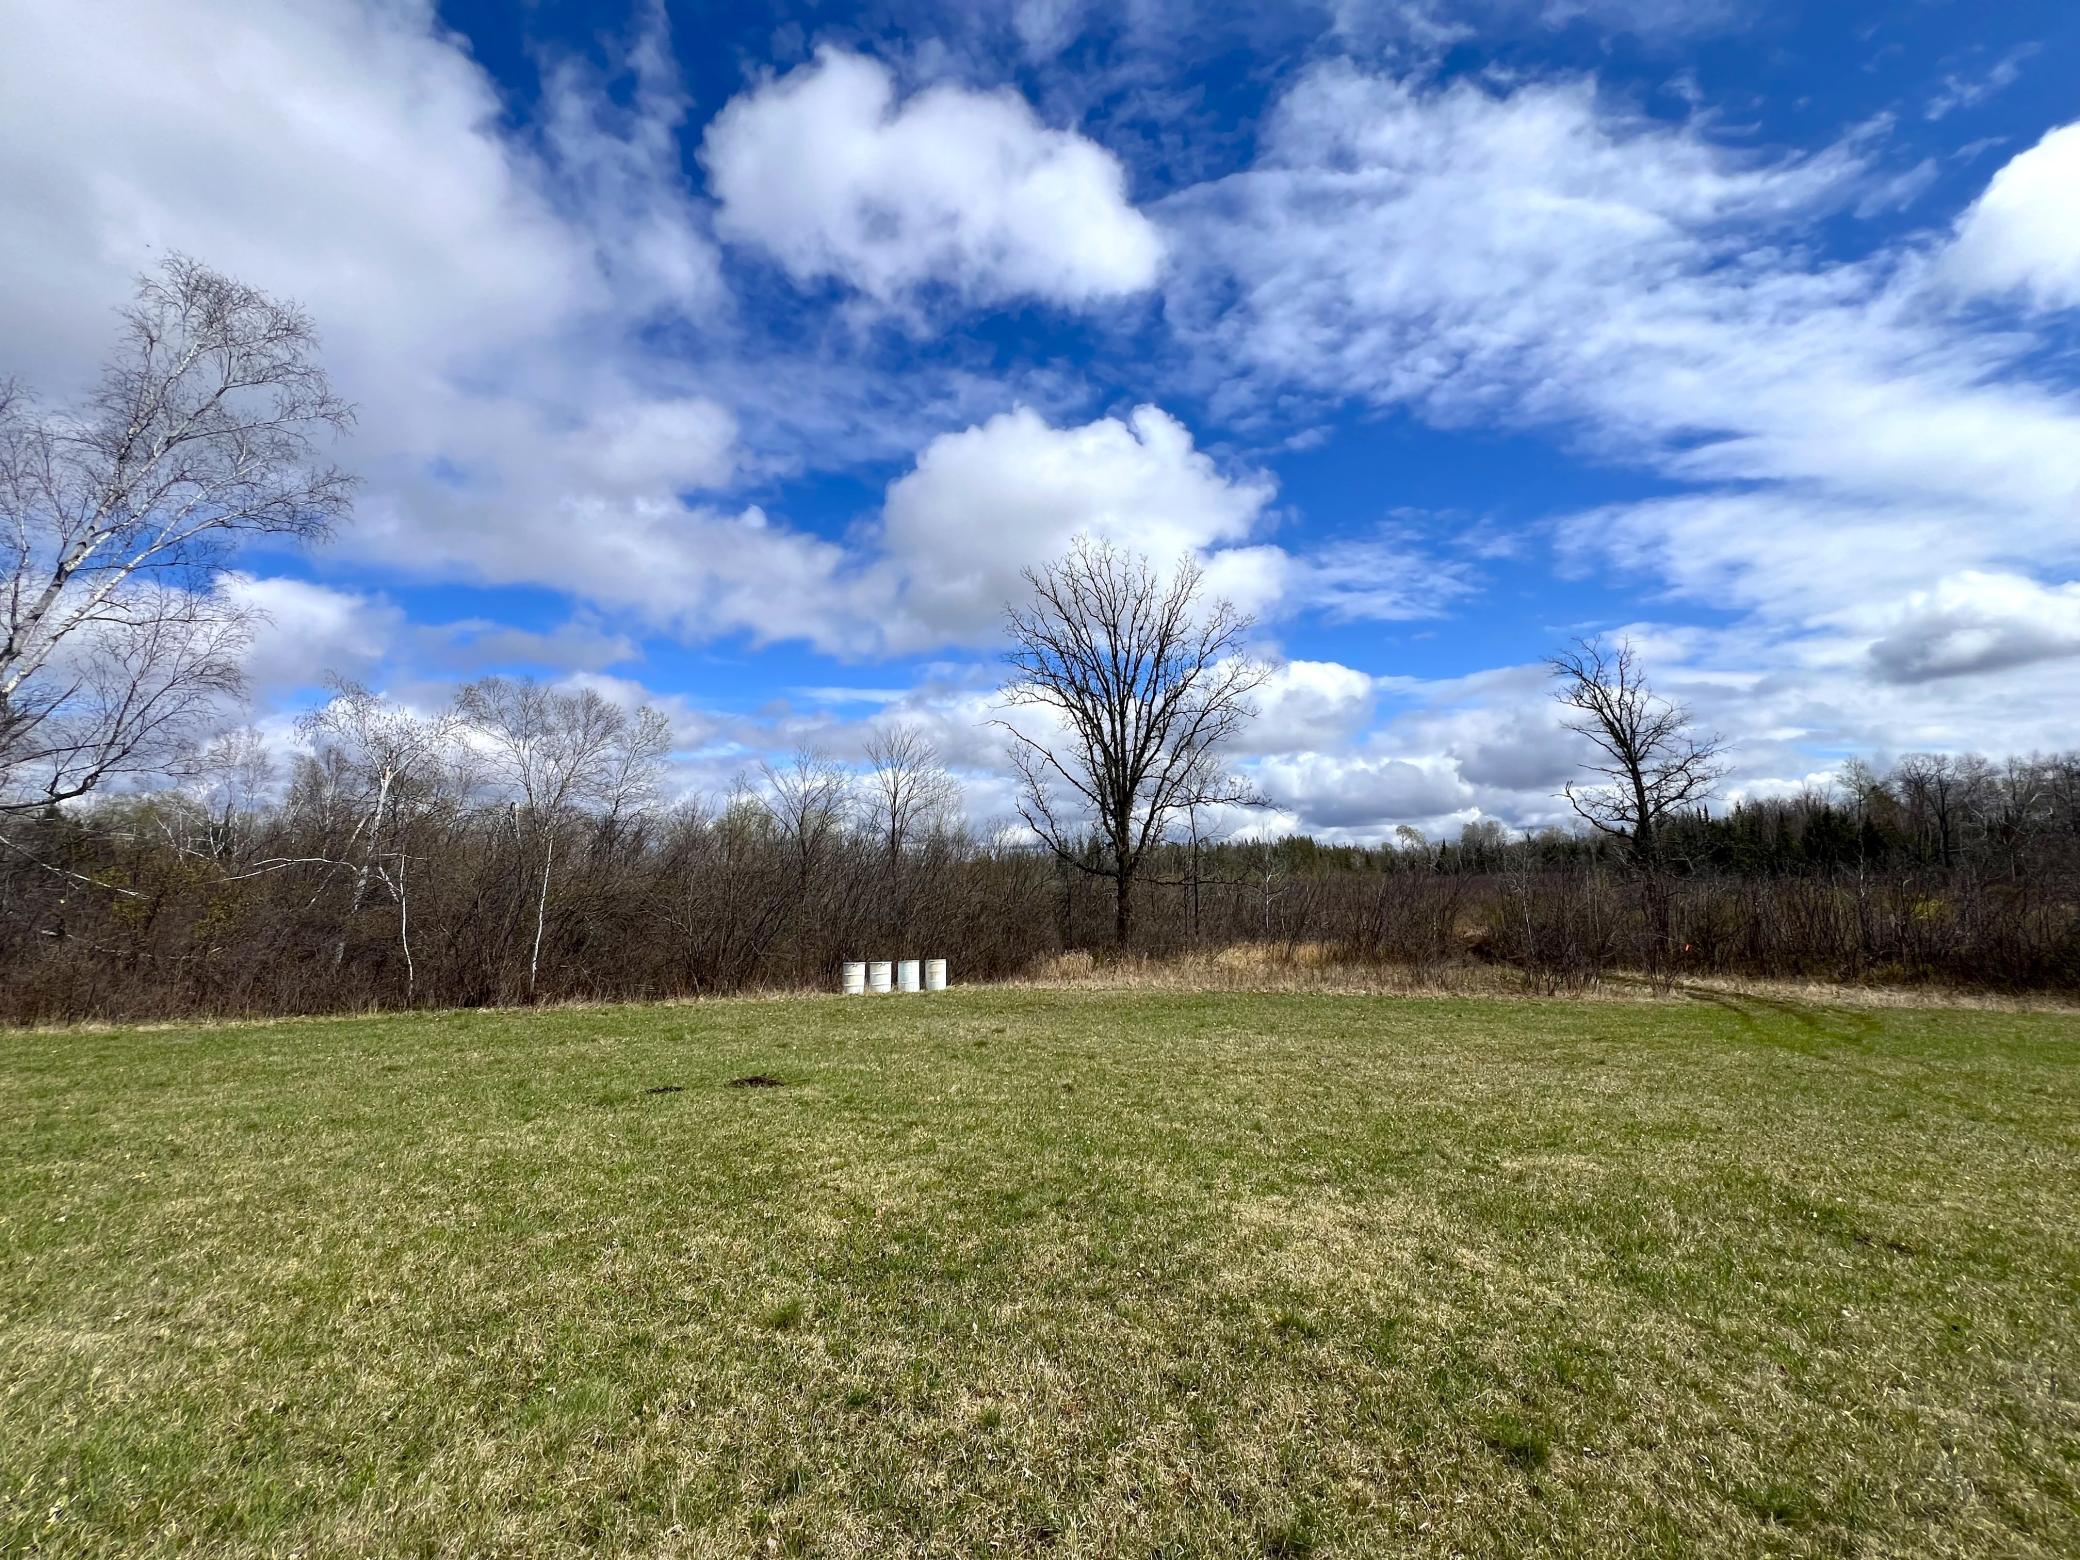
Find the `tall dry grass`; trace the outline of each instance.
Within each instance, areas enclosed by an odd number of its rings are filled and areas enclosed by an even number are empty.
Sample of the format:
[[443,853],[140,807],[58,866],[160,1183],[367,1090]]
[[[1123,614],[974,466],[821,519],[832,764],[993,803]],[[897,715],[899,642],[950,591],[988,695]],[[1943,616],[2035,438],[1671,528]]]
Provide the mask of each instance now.
[[1040,959],[1022,974],[994,984],[1020,989],[1218,993],[1420,996],[1580,1000],[1630,1003],[1691,1002],[1720,997],[1821,1006],[1868,1008],[2080,1013],[2080,1002],[2045,995],[1974,992],[1936,986],[1906,986],[1702,975],[1671,978],[1635,971],[1609,971],[1557,989],[1526,972],[1502,965],[1475,963],[1413,965],[1349,960],[1326,942],[1248,942],[1158,955],[1140,954],[1100,957],[1083,950]]

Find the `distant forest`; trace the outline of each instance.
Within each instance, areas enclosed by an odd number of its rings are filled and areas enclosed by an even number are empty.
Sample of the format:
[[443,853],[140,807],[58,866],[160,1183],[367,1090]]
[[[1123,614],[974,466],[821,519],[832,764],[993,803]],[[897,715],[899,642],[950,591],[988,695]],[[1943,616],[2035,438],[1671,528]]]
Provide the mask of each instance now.
[[[805,755],[715,802],[658,806],[638,758],[641,734],[619,710],[563,708],[555,719],[596,722],[590,756],[547,773],[492,772],[481,753],[365,696],[338,702],[285,784],[255,744],[228,738],[187,786],[12,816],[0,868],[0,1015],[16,1020],[286,1013],[587,999],[641,999],[835,984],[839,962],[858,957],[948,957],[957,981],[1013,976],[1064,950],[1110,946],[1114,884],[1031,842],[977,837],[954,819],[928,749],[889,742],[863,771]],[[1855,765],[1834,792],[1687,812],[1664,823],[1661,866],[1643,871],[1622,840],[1589,831],[1517,835],[1488,820],[1436,842],[1405,829],[1394,843],[1162,841],[1134,883],[1134,951],[1151,954],[1247,941],[1428,973],[1476,962],[1517,970],[1533,990],[1569,990],[1615,972],[1931,983],[2014,991],[2080,988],[2080,753],[1998,762],[1920,754],[1882,773]],[[475,692],[485,721],[503,703],[575,698],[507,683]]]

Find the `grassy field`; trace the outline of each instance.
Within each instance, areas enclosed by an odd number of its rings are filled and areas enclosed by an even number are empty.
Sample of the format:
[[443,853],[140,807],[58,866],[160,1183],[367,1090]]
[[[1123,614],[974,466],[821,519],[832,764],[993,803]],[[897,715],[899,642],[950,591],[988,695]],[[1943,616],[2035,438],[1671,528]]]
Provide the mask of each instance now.
[[460,1553],[1284,1555],[2080,1554],[2080,1019],[2052,1014],[1831,1010],[1724,997],[1691,1005],[971,990],[927,998],[820,999],[0,1037],[0,1550],[10,1553]]

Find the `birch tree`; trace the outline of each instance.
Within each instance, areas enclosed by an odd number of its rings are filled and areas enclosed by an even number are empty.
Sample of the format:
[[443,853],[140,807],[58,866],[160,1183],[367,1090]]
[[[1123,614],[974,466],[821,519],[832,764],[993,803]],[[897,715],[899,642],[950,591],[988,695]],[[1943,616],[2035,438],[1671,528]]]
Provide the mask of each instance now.
[[615,819],[650,795],[669,746],[669,727],[660,713],[645,705],[632,714],[589,688],[568,691],[548,688],[530,679],[492,676],[467,685],[458,695],[457,712],[485,749],[488,764],[510,796],[515,837],[524,850],[531,838],[541,856],[526,988],[532,996],[538,982],[554,866],[557,824],[568,811],[584,806],[601,806]]
[[278,776],[278,767],[261,732],[250,724],[219,733],[197,754],[190,792],[208,820],[208,850],[215,858],[241,860]]
[[401,816],[409,791],[420,789],[457,756],[453,716],[423,718],[351,681],[336,680],[331,699],[298,722],[302,732],[313,744],[338,754],[341,777],[356,790],[354,818],[343,859],[349,866],[351,889],[332,954],[335,967],[343,961],[352,924],[368,900],[371,884],[379,881],[399,904],[401,939],[408,939],[409,908],[405,898],[408,862]]
[[305,312],[179,255],[140,280],[98,384],[76,410],[45,411],[18,385],[0,382],[0,810],[22,810],[80,797],[112,775],[161,768],[240,681],[250,617],[218,588],[221,569],[238,541],[258,535],[316,541],[349,513],[353,481],[322,457],[321,446],[350,427],[353,412],[333,391],[317,359],[318,335]]

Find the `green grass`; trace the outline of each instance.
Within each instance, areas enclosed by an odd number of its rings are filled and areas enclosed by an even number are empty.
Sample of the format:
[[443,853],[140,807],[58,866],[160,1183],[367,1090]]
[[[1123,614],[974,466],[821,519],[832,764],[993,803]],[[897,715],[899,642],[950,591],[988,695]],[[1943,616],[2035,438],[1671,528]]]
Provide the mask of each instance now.
[[1283,1554],[2080,1554],[2080,1022],[2058,1015],[1328,997],[969,991],[919,999],[809,1000],[0,1037],[0,1551],[15,1553]]

